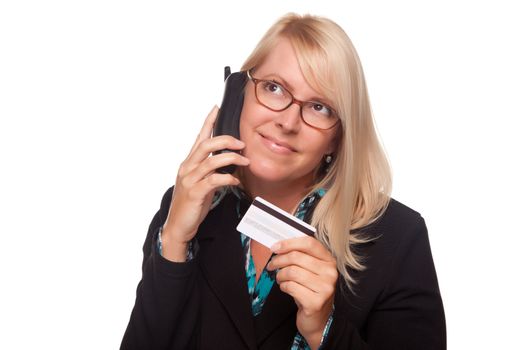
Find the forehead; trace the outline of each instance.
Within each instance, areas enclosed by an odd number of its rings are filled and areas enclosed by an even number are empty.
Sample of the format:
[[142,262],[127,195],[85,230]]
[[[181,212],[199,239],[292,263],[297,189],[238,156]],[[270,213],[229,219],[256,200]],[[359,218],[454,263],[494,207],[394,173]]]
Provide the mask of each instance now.
[[303,97],[321,96],[321,94],[308,84],[299,64],[298,60],[291,42],[285,38],[280,38],[277,43],[262,63],[256,69],[257,78],[262,79],[270,79],[274,77],[278,77],[282,78],[293,93],[304,95]]

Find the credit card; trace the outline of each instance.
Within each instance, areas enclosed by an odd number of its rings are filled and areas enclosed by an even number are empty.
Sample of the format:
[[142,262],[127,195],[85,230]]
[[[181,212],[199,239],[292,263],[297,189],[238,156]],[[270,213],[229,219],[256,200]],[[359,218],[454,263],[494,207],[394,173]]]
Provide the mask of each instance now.
[[300,237],[307,235],[313,236],[317,232],[315,228],[260,197],[256,197],[241,220],[237,227],[238,231],[253,239],[269,248],[275,243],[282,240],[291,238]]

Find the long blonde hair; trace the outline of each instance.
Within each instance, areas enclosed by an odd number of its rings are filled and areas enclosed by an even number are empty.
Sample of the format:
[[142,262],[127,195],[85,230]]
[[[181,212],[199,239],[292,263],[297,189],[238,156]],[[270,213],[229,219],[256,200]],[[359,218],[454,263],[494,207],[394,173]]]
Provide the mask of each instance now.
[[280,38],[287,38],[291,43],[297,56],[300,67],[309,85],[331,101],[341,120],[342,131],[338,134],[338,145],[328,172],[319,169],[317,180],[312,186],[310,194],[318,188],[326,188],[326,193],[321,199],[315,209],[311,222],[317,229],[317,237],[331,252],[336,259],[338,270],[351,290],[356,282],[349,270],[363,270],[365,266],[360,256],[355,253],[354,247],[371,239],[359,233],[358,229],[371,223],[381,216],[390,201],[391,181],[390,168],[376,133],[365,80],[359,57],[351,41],[342,28],[334,22],[326,18],[309,15],[302,16],[291,13],[279,19],[266,33],[240,69],[244,71],[257,67],[265,60]]

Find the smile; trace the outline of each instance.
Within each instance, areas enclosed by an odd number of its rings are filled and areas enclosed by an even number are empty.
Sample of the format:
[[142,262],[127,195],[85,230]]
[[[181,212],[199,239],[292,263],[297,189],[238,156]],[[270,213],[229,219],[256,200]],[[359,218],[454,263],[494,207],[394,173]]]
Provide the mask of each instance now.
[[275,139],[271,137],[260,134],[259,134],[261,137],[262,143],[271,151],[278,154],[284,154],[282,155],[290,154],[296,152],[296,150],[292,147],[286,143]]

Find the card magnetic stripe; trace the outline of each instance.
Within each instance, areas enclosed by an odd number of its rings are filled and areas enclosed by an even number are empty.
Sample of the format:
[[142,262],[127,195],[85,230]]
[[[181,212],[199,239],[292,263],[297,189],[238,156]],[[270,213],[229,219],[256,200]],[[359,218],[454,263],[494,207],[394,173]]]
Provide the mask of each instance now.
[[254,200],[252,204],[256,207],[277,218],[293,227],[303,233],[311,236],[315,233],[314,232],[305,227],[275,210],[256,200]]

